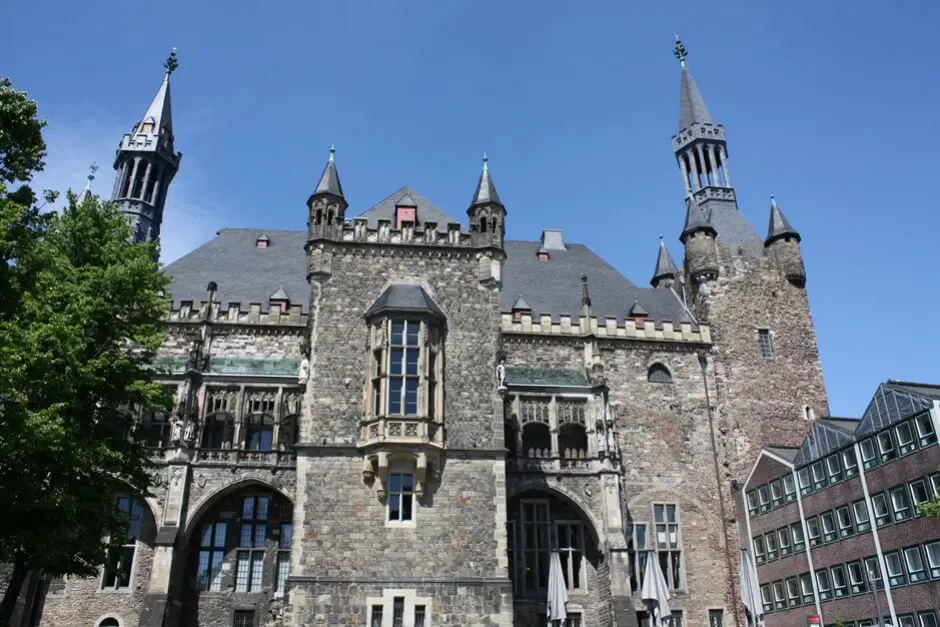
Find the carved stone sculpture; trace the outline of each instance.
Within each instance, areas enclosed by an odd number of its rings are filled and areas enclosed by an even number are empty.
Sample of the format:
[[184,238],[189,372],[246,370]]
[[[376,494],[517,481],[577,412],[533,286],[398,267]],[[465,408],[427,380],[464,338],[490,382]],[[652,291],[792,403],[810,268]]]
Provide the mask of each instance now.
[[298,369],[297,376],[299,384],[304,385],[308,382],[310,374],[310,366],[309,361],[305,356],[300,362]]

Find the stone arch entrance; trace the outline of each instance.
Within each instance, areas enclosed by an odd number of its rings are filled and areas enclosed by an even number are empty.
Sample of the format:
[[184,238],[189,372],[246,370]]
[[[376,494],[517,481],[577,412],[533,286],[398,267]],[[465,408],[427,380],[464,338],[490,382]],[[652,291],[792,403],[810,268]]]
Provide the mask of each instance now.
[[598,535],[588,515],[570,500],[547,487],[527,490],[510,499],[508,509],[508,547],[510,574],[513,583],[515,627],[542,627],[547,624],[545,603],[551,551],[558,550],[569,598],[569,626],[607,625],[609,610],[603,600],[609,597],[609,574],[607,562],[598,541]]
[[264,625],[270,622],[285,602],[287,577],[293,540],[293,503],[282,492],[262,482],[244,481],[228,487],[199,504],[180,538],[181,551],[174,566],[174,597],[179,600],[179,627],[202,625]]

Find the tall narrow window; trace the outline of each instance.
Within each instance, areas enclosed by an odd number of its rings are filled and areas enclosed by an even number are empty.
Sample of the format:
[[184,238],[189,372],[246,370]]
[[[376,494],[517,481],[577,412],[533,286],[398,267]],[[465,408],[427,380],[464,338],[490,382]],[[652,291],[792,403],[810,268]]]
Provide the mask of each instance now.
[[404,623],[404,597],[394,597],[393,602],[393,627],[403,627]]
[[383,605],[374,605],[371,607],[370,618],[370,627],[382,627],[383,617]]
[[769,330],[765,329],[758,329],[758,338],[761,355],[764,361],[768,362],[773,361],[774,357],[771,335]]
[[141,505],[137,501],[127,497],[117,498],[116,508],[119,514],[127,521],[128,527],[125,542],[121,547],[111,550],[104,571],[102,582],[102,589],[121,589],[129,587],[137,540],[140,535],[142,515]]
[[286,581],[289,575],[290,556],[290,552],[292,545],[293,527],[291,523],[282,523],[280,527],[280,532],[278,540],[278,549],[277,554],[275,592],[282,595],[286,592]]
[[579,590],[583,588],[584,575],[581,568],[584,550],[584,546],[582,534],[583,530],[581,523],[563,523],[559,522],[556,526],[558,541],[559,555],[565,582],[569,590]]
[[410,473],[393,472],[388,475],[388,502],[389,522],[404,522],[413,520],[414,490],[414,475]]
[[645,572],[647,558],[649,553],[647,536],[648,534],[648,527],[647,523],[635,522],[630,526],[630,532],[628,538],[628,553],[630,560],[630,570],[631,588],[632,592],[636,593],[641,589],[643,576]]
[[653,508],[656,534],[656,547],[662,572],[670,588],[676,590],[683,588],[680,536],[677,507],[675,504],[655,504]]
[[261,592],[267,528],[269,497],[263,496],[249,496],[244,498],[242,511],[240,540],[237,558],[236,592]]
[[208,591],[221,591],[221,584],[222,562],[223,562],[227,528],[227,523],[222,521],[203,524],[200,543],[200,550],[197,574],[197,586],[199,590]]
[[422,605],[416,605],[414,612],[414,627],[426,627],[426,606]]
[[420,321],[393,321],[391,325],[389,364],[388,415],[418,415],[418,379]]

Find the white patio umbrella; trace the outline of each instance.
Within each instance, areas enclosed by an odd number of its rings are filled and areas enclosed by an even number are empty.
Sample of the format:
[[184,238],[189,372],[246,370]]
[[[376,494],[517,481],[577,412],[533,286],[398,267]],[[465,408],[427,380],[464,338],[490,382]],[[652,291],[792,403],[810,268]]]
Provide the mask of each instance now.
[[746,549],[741,549],[740,576],[740,594],[742,601],[748,612],[751,625],[757,627],[763,624],[763,607],[759,587],[759,582],[754,564],[751,560]]
[[671,597],[667,583],[659,566],[656,553],[648,553],[641,593],[641,598],[648,603],[652,627],[664,627],[671,616],[671,612],[668,602]]
[[[564,626],[567,619],[566,604],[568,600],[567,592],[558,551],[551,551],[549,570],[547,596],[547,615],[549,627]],[[557,623],[554,621],[562,621]]]

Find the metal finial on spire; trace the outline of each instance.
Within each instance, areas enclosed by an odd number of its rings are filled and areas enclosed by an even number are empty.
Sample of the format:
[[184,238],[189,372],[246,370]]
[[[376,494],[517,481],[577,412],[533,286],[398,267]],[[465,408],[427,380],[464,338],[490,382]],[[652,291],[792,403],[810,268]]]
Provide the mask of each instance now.
[[96,162],[93,162],[89,167],[89,173],[87,177],[86,189],[90,189],[91,182],[95,179],[95,174],[98,168]]
[[174,47],[164,63],[164,67],[168,75],[171,74],[178,68],[179,64],[177,57],[177,49],[178,48]]
[[685,60],[688,55],[687,50],[683,44],[678,34],[675,35],[676,43],[673,51],[674,55],[679,62],[682,69],[686,67]]
[[331,145],[329,152],[329,160],[330,162],[334,162],[335,151],[335,144],[330,143],[332,144]]
[[488,170],[488,157],[486,152],[484,152],[482,159],[483,168],[484,172]]

